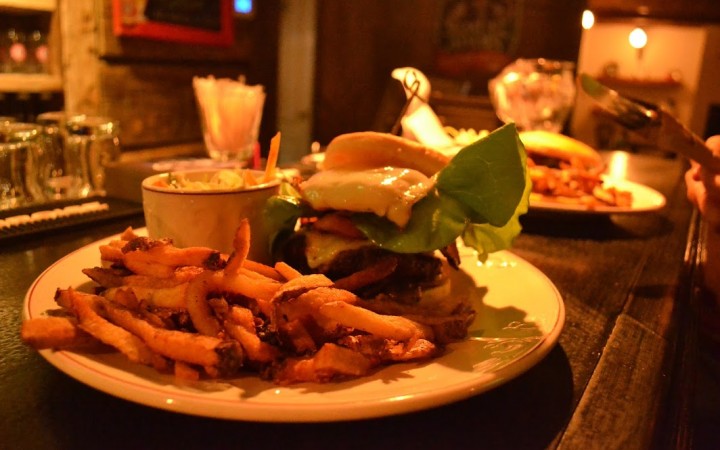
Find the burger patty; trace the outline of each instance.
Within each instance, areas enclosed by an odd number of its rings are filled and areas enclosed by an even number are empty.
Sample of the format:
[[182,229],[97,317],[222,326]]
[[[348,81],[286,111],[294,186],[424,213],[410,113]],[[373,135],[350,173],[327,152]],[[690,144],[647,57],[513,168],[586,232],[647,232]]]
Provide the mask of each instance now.
[[303,273],[322,273],[332,280],[336,281],[378,264],[379,261],[391,258],[395,260],[394,269],[381,279],[364,286],[353,291],[358,296],[368,299],[383,294],[403,303],[413,303],[419,301],[422,290],[438,285],[443,282],[443,262],[439,258],[427,253],[407,254],[396,253],[373,246],[366,246],[360,248],[340,251],[332,261],[313,270],[308,265],[305,253],[305,237],[301,234],[297,234],[284,245],[282,259]]
[[544,166],[555,169],[561,169],[561,160],[557,158],[546,156],[539,154],[533,153],[528,155],[528,159],[529,157],[535,165],[540,166]]
[[441,260],[428,254],[402,254],[394,253],[375,247],[365,247],[358,249],[341,251],[322,272],[332,279],[338,279],[349,275],[374,264],[380,259],[391,256],[397,260],[397,265],[391,276],[395,278],[412,282],[422,282],[436,278],[441,270]]

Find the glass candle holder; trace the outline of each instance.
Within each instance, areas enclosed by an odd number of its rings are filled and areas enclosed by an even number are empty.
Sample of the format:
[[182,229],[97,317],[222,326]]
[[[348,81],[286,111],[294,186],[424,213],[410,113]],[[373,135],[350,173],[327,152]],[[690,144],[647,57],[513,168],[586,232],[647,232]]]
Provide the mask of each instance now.
[[519,59],[509,65],[497,76],[489,82],[489,93],[498,117],[505,123],[514,122],[519,130],[545,130],[560,133],[575,103],[576,90],[574,72],[575,66],[573,62],[540,59]]

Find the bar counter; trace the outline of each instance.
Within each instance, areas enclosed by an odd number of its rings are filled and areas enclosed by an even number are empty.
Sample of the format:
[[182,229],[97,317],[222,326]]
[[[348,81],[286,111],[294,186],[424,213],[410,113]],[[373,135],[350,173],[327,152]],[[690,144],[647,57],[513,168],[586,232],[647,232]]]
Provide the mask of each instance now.
[[523,220],[524,229],[512,251],[542,271],[556,286],[565,303],[566,321],[557,345],[534,367],[499,387],[464,400],[417,412],[364,420],[318,423],[261,423],[213,419],[175,413],[140,405],[97,391],[60,372],[20,340],[21,307],[28,287],[48,266],[71,251],[123,230],[126,226],[143,227],[142,214],[2,243],[0,250],[0,411],[0,448],[15,449],[149,448],[358,449],[444,449],[497,448],[632,449],[689,447],[692,441],[691,406],[694,387],[697,321],[693,304],[693,283],[699,237],[697,217],[685,197],[682,161],[654,155],[628,154],[627,178],[659,190],[668,201],[661,211],[628,215],[528,214]]

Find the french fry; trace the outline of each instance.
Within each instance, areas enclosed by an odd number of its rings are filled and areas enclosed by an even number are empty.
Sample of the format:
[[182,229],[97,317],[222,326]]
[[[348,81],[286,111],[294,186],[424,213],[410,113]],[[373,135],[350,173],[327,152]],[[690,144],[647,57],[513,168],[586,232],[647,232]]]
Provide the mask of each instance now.
[[187,286],[185,298],[185,304],[193,324],[199,333],[209,336],[217,336],[221,330],[220,324],[209,305],[207,301],[207,296],[212,292],[216,291],[219,285],[221,274],[208,271],[194,278]]
[[204,366],[229,368],[241,364],[238,355],[242,353],[238,348],[234,348],[232,344],[215,337],[157,328],[145,321],[134,316],[131,311],[109,303],[105,305],[107,316],[114,322],[138,336],[155,352],[173,360],[182,361],[186,363]]
[[99,247],[100,253],[100,257],[102,261],[113,262],[122,262],[123,256],[122,247],[110,245],[102,245]]
[[298,271],[283,261],[279,261],[274,266],[275,270],[281,274],[286,280],[290,280],[301,277],[303,274]]
[[255,331],[253,315],[250,309],[234,306],[224,323],[224,328],[232,338],[238,340],[249,360],[265,364],[274,361],[280,352],[277,348],[260,340]]
[[232,275],[237,273],[242,267],[249,253],[251,235],[249,221],[245,218],[243,218],[238,227],[233,242],[233,252],[229,259],[224,271],[226,275]]
[[103,293],[103,297],[117,304],[130,308],[138,308],[140,304],[140,301],[133,291],[133,289],[129,287],[114,287],[105,290]]
[[262,263],[251,260],[245,260],[242,266],[250,271],[255,272],[264,276],[265,277],[270,278],[277,281],[281,281],[285,278],[273,267],[266,265]]
[[[174,268],[182,266],[190,266],[205,267],[211,269],[217,268],[217,262],[220,258],[220,254],[218,251],[204,247],[196,247],[178,248],[166,242],[154,241],[146,245],[140,245],[138,249],[126,251],[123,259],[127,265],[128,259],[135,261],[161,265]],[[130,242],[148,242],[140,238]]]
[[327,382],[337,378],[364,376],[374,367],[372,361],[361,353],[330,343],[326,343],[312,357],[302,358],[290,358],[281,366],[275,376],[276,381],[280,384],[288,384],[300,382]]
[[242,295],[249,298],[268,301],[272,299],[283,284],[268,277],[259,278],[255,275],[250,275],[245,271],[241,271],[234,276],[223,276],[222,281],[223,289],[227,292]]
[[179,379],[190,381],[198,381],[200,378],[200,372],[194,368],[190,365],[181,361],[175,361],[174,366],[174,375]]
[[98,311],[103,298],[89,294],[84,294],[71,289],[67,291],[72,310],[76,313],[80,328],[100,341],[117,349],[133,362],[148,365],[157,365],[157,359],[148,346],[139,338],[125,329],[113,324],[101,316]]
[[108,288],[111,287],[118,287],[124,285],[123,275],[117,271],[109,268],[93,267],[95,268],[88,268],[82,269],[83,273],[102,287]]
[[167,278],[158,278],[145,275],[141,275],[135,274],[124,276],[121,285],[130,286],[164,288],[171,288],[187,282],[204,271],[203,267],[191,266],[183,266],[175,269],[172,276]]
[[340,344],[371,358],[377,359],[384,363],[388,363],[400,361],[410,361],[426,359],[436,356],[439,350],[437,346],[432,342],[425,339],[412,339],[409,341],[399,341],[384,339],[374,335],[355,335],[343,337],[338,341]]
[[80,328],[76,319],[69,317],[51,317],[42,317],[24,321],[21,327],[21,339],[36,349],[59,348],[70,348],[87,347],[97,344],[97,340]]
[[122,262],[127,268],[137,274],[158,278],[169,278],[173,276],[175,267],[155,262],[146,258],[143,254],[143,252],[135,251],[124,255]]
[[345,326],[352,327],[383,338],[404,341],[419,337],[428,339],[432,339],[432,328],[423,325],[401,316],[381,315],[346,302],[337,301],[325,303],[319,306],[318,312],[327,318],[334,320]]
[[272,181],[275,177],[276,168],[279,151],[281,137],[281,133],[277,132],[275,136],[271,138],[270,147],[269,151],[264,175],[263,182],[267,182]]
[[124,241],[129,241],[139,237],[135,232],[132,227],[127,227],[120,235],[120,239]]
[[136,302],[142,302],[150,306],[165,308],[187,308],[186,299],[186,295],[189,283],[183,283],[173,287],[163,288],[156,288],[140,286],[127,285],[120,287],[109,288],[104,292],[103,296],[117,303],[127,306],[129,306],[127,300],[119,299],[116,297],[131,294],[136,300]]
[[289,280],[280,287],[272,298],[273,303],[279,303],[291,298],[295,298],[305,292],[321,287],[329,287],[333,285],[332,280],[321,274],[314,274],[312,275],[303,275]]

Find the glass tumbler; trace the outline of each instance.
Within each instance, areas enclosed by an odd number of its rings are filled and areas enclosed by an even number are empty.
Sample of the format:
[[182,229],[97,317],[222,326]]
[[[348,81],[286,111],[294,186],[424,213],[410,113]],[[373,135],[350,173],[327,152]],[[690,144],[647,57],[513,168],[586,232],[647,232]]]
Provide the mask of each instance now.
[[266,94],[262,85],[247,85],[243,77],[239,80],[194,77],[193,85],[205,144],[210,158],[217,161],[226,162],[234,162],[241,166],[247,166],[251,164],[262,118]]
[[40,181],[46,198],[51,200],[70,199],[79,197],[84,184],[81,168],[81,162],[78,154],[72,154],[66,144],[66,130],[67,116],[63,111],[53,111],[39,114],[36,121],[42,128],[40,139],[42,154],[40,161]]
[[544,130],[560,132],[568,118],[575,101],[576,90],[574,74],[575,65],[571,62],[540,58],[538,59],[519,59],[504,68],[499,75],[488,82],[491,100],[498,116],[505,123],[514,122],[519,130]]
[[101,196],[105,195],[105,169],[108,164],[119,159],[121,151],[118,122],[108,117],[80,115],[69,118],[66,123],[66,152],[77,157],[78,161],[77,172],[82,179],[82,183],[79,193],[80,198],[96,195]]
[[0,123],[0,210],[4,210],[28,205],[40,202],[44,200],[39,180],[39,160],[41,156],[41,150],[38,140],[41,130],[38,125],[18,122],[10,123]]

